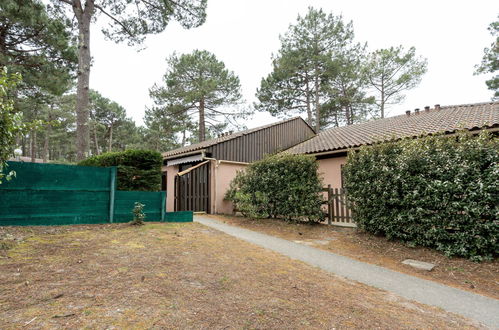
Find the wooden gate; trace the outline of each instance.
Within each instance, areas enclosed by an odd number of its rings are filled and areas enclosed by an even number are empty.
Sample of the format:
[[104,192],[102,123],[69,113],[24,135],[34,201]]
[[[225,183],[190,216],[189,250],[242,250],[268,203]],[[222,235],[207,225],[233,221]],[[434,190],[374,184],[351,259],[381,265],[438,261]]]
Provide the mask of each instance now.
[[179,173],[175,177],[175,192],[174,196],[175,204],[175,211],[179,211],[210,212],[210,166],[209,161],[206,161]]
[[342,188],[331,188],[331,185],[330,185],[322,190],[327,193],[327,201],[324,203],[327,204],[327,217],[329,225],[335,225],[351,227],[356,227],[356,224],[353,222],[352,215],[346,196],[346,191]]

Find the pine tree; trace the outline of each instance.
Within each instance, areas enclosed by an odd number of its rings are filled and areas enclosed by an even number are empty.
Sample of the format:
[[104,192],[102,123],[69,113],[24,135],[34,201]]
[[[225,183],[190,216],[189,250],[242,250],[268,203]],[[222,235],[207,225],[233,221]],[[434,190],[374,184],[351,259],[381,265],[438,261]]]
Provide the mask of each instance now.
[[220,61],[212,54],[206,51],[195,50],[191,54],[173,55],[168,60],[168,70],[164,77],[164,86],[155,85],[150,90],[150,94],[155,103],[156,111],[163,112],[163,117],[171,120],[170,126],[174,129],[176,123],[186,128],[193,121],[197,122],[198,141],[204,141],[207,136],[207,127],[215,127],[222,122],[237,124],[236,120],[250,113],[239,109],[232,110],[228,107],[237,105],[241,98],[239,78],[231,71],[226,68],[224,63]]

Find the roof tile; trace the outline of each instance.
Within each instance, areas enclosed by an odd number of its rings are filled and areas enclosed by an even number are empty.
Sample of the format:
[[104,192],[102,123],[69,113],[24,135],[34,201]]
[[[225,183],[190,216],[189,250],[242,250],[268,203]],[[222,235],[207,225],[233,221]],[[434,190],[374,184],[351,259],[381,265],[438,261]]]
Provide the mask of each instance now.
[[413,137],[441,132],[451,133],[461,129],[471,130],[486,127],[499,127],[499,102],[487,102],[474,104],[447,106],[440,107],[440,109],[420,110],[418,114],[411,112],[409,116],[405,114],[397,116],[373,120],[363,123],[348,126],[336,127],[320,132],[315,137],[287,150],[293,153],[316,153],[346,149],[376,142],[389,140],[395,138]]

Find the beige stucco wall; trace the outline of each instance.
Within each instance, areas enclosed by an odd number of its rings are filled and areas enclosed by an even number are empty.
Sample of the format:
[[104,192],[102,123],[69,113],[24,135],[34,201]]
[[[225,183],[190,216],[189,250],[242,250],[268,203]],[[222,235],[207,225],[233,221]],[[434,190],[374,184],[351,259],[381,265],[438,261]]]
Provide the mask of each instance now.
[[[233,206],[231,202],[224,200],[225,193],[229,189],[230,183],[237,173],[237,172],[245,169],[247,164],[213,161],[210,161],[211,171],[211,213],[220,214],[232,214],[233,210]],[[322,177],[324,186],[331,184],[332,188],[341,188],[341,165],[346,164],[346,156],[318,160],[319,168],[319,173]],[[166,204],[167,212],[174,211],[174,193],[175,189],[174,184],[175,176],[178,172],[178,166],[164,166],[162,170],[167,172],[167,200]]]
[[319,168],[319,173],[322,177],[324,186],[327,187],[330,183],[332,188],[341,188],[341,165],[344,165],[346,162],[346,156],[337,157],[318,160]]
[[235,176],[236,176],[237,172],[245,169],[247,165],[245,164],[240,164],[224,162],[216,162],[215,166],[215,170],[213,172],[215,177],[213,181],[217,183],[214,186],[214,190],[212,194],[212,213],[221,214],[233,214],[233,206],[231,201],[224,200],[225,192],[229,189],[230,183]]
[[166,171],[167,173],[167,192],[166,211],[169,212],[173,212],[174,210],[174,193],[175,189],[174,184],[175,180],[175,176],[178,172],[179,168],[178,166],[163,166],[162,171]]

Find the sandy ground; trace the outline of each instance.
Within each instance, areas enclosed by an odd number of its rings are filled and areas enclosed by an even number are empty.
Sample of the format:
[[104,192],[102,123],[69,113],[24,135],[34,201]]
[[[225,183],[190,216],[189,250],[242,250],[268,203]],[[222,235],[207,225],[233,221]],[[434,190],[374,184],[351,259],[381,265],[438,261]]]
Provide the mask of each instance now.
[[460,317],[435,308],[408,301],[383,291],[336,277],[320,270],[236,239],[196,223],[186,224],[150,224],[140,227],[133,227],[125,224],[47,227],[0,227],[0,329],[28,328],[73,328],[77,327],[104,328],[259,329],[267,328],[286,329],[381,328],[385,329],[444,328],[471,328],[475,325]]

